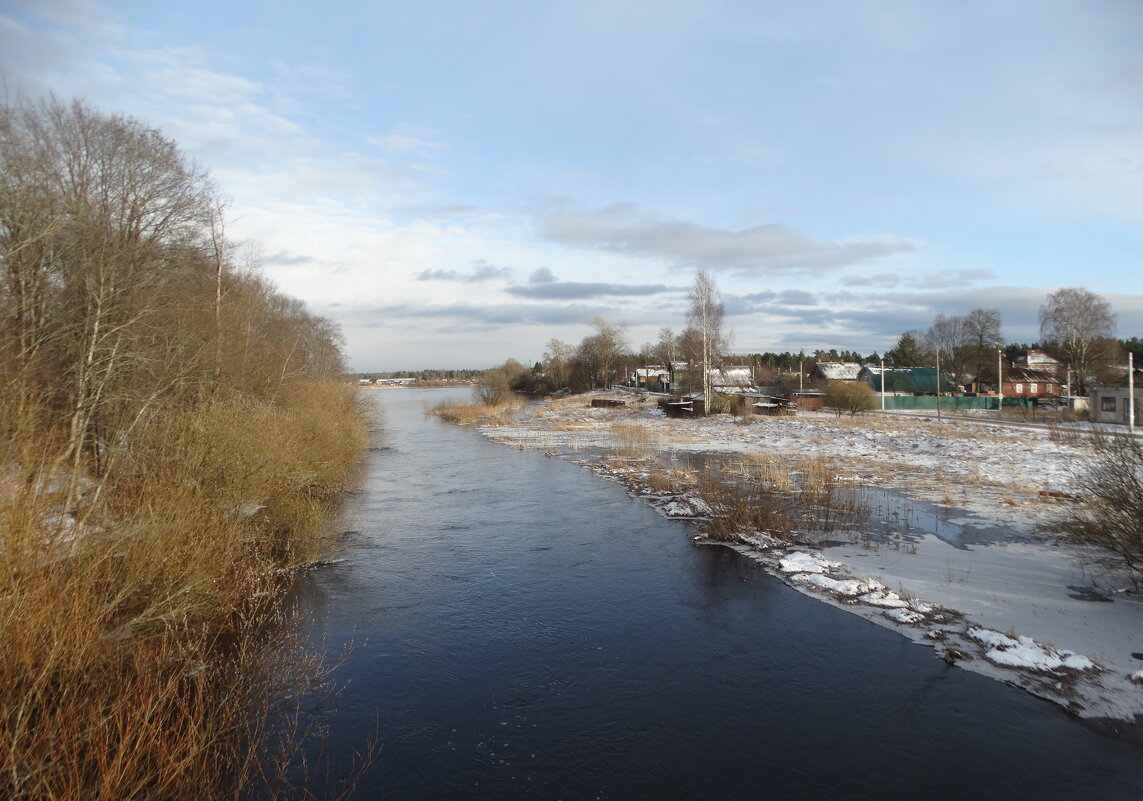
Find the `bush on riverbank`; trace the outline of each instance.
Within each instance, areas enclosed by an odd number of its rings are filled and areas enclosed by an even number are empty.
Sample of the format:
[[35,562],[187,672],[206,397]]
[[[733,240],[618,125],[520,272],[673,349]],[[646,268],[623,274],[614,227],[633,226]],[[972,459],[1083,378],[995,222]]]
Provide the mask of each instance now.
[[282,793],[305,732],[298,728],[298,699],[328,676],[321,654],[307,651],[284,600],[293,571],[318,559],[332,544],[323,526],[345,487],[368,433],[352,389],[337,380],[343,370],[338,331],[254,275],[231,266],[209,180],[181,158],[174,144],[131,120],[53,101],[0,108],[0,266],[0,592],[0,731],[0,797],[15,799],[221,798]]
[[1093,460],[1075,473],[1073,490],[1081,502],[1063,508],[1058,520],[1066,535],[1074,542],[1084,545],[1093,545],[1101,549],[1100,566],[1112,571],[1124,571],[1137,588],[1143,585],[1143,441],[1133,436],[1096,434],[1090,438],[1094,456]]

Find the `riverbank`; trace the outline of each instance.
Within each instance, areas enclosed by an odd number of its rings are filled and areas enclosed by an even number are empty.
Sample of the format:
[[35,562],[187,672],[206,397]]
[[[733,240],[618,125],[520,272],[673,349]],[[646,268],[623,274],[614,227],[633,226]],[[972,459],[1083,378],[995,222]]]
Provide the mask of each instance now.
[[1137,722],[1143,714],[1143,662],[1132,655],[1143,651],[1143,641],[1131,640],[1143,627],[1143,602],[1121,576],[1094,571],[1089,554],[1062,541],[1051,525],[1069,492],[1074,470],[1088,459],[1082,436],[1063,429],[1025,429],[952,419],[938,423],[903,416],[844,418],[812,413],[783,418],[714,416],[695,420],[669,420],[647,399],[627,395],[625,407],[595,410],[584,395],[530,406],[514,419],[480,428],[492,440],[577,460],[623,483],[669,517],[707,521],[712,503],[701,494],[704,474],[780,484],[785,473],[787,489],[820,472],[830,485],[861,488],[868,517],[855,529],[796,533],[796,542],[767,531],[740,531],[732,544],[797,589],[933,646],[936,656],[1026,689],[1088,719]]

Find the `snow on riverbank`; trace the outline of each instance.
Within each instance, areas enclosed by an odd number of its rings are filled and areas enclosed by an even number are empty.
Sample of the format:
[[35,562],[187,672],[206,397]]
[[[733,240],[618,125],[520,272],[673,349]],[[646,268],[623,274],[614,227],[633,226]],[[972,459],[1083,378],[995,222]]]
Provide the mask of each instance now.
[[[538,448],[553,456],[645,450],[662,458],[703,453],[728,458],[765,454],[782,458],[826,457],[839,473],[865,486],[885,488],[911,507],[879,510],[883,515],[907,514],[914,523],[898,539],[860,538],[811,550],[760,532],[746,532],[735,548],[756,559],[793,587],[931,645],[946,660],[1028,689],[1084,717],[1130,720],[1143,714],[1143,665],[1133,654],[1143,653],[1143,600],[1118,577],[1094,573],[1084,566],[1084,553],[1044,530],[1061,496],[1069,493],[1071,472],[1087,458],[1082,442],[1062,432],[957,419],[937,423],[904,416],[845,418],[813,413],[781,418],[734,418],[723,415],[694,420],[669,420],[651,403],[632,399],[623,409],[591,409],[587,398],[578,397],[527,408],[515,424],[482,428],[487,436],[516,446]],[[702,519],[712,511],[695,493],[650,491],[640,458],[629,463],[590,461],[593,467],[621,480],[671,518]]]

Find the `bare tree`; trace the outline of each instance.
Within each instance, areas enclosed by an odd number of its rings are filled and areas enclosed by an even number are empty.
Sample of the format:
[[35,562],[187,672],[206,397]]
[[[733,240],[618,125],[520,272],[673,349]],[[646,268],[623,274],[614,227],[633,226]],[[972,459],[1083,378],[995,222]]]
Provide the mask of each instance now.
[[1081,386],[1086,395],[1085,381],[1110,357],[1107,346],[1115,332],[1115,316],[1107,302],[1090,291],[1080,288],[1063,288],[1050,295],[1039,312],[1042,343],[1061,357],[1070,369],[1076,372]]
[[607,323],[604,318],[598,316],[592,321],[597,333],[583,339],[576,354],[588,369],[591,385],[607,387],[611,384],[616,367],[620,358],[627,351],[627,344],[624,325],[613,326]]
[[658,362],[669,371],[673,362],[677,360],[676,354],[678,345],[676,336],[671,328],[667,327],[662,327],[659,332],[659,336],[657,341],[653,347],[653,355]]
[[981,377],[996,361],[996,349],[1005,344],[1001,335],[1001,319],[999,310],[976,308],[963,318],[967,352],[966,364],[971,365],[974,380],[979,384]]
[[947,316],[942,313],[937,315],[925,338],[930,348],[940,355],[945,370],[952,373],[956,382],[961,382],[965,373],[964,364],[965,347],[967,343],[963,316]]
[[554,338],[548,341],[546,350],[543,356],[543,364],[546,374],[550,376],[558,388],[568,387],[570,380],[570,372],[575,352],[574,347],[570,344]]
[[724,346],[722,330],[724,311],[720,292],[712,277],[704,268],[697,272],[690,294],[690,311],[688,317],[689,327],[696,331],[701,342],[701,362],[703,392],[708,409],[713,401],[713,392],[711,372],[714,368]]

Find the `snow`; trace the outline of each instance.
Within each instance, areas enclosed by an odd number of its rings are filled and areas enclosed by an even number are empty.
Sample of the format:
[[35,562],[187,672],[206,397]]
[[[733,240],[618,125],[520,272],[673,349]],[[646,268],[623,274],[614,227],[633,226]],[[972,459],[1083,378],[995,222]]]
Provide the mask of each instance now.
[[[1024,688],[1056,702],[1080,716],[1130,719],[1143,713],[1143,671],[1131,654],[1143,651],[1143,599],[1118,577],[1094,570],[1093,553],[1070,546],[1053,533],[1051,522],[1061,500],[1047,493],[1068,494],[1074,470],[1089,458],[1080,432],[1036,426],[1004,426],[982,416],[929,421],[912,415],[872,415],[851,419],[813,412],[786,417],[667,419],[651,404],[633,400],[622,410],[588,408],[588,399],[575,398],[528,409],[517,424],[486,429],[486,434],[501,442],[568,455],[615,448],[614,423],[642,426],[658,458],[712,455],[724,461],[751,456],[776,457],[795,471],[800,457],[826,457],[843,480],[887,491],[882,521],[900,529],[888,539],[833,543],[821,549],[794,547],[775,532],[744,532],[735,548],[756,559],[793,587],[929,645],[946,660]],[[618,477],[668,517],[699,519],[711,516],[711,508],[688,491],[655,493],[646,488],[646,465]]]
[[1097,669],[1096,663],[1071,651],[1058,651],[1052,647],[1043,645],[1025,636],[1014,637],[991,630],[971,626],[966,632],[969,637],[988,647],[984,657],[998,664],[1041,671],[1053,671],[1063,668],[1080,671]]
[[821,573],[840,567],[842,563],[825,560],[819,555],[812,554],[802,551],[797,551],[779,560],[780,569],[784,572]]

